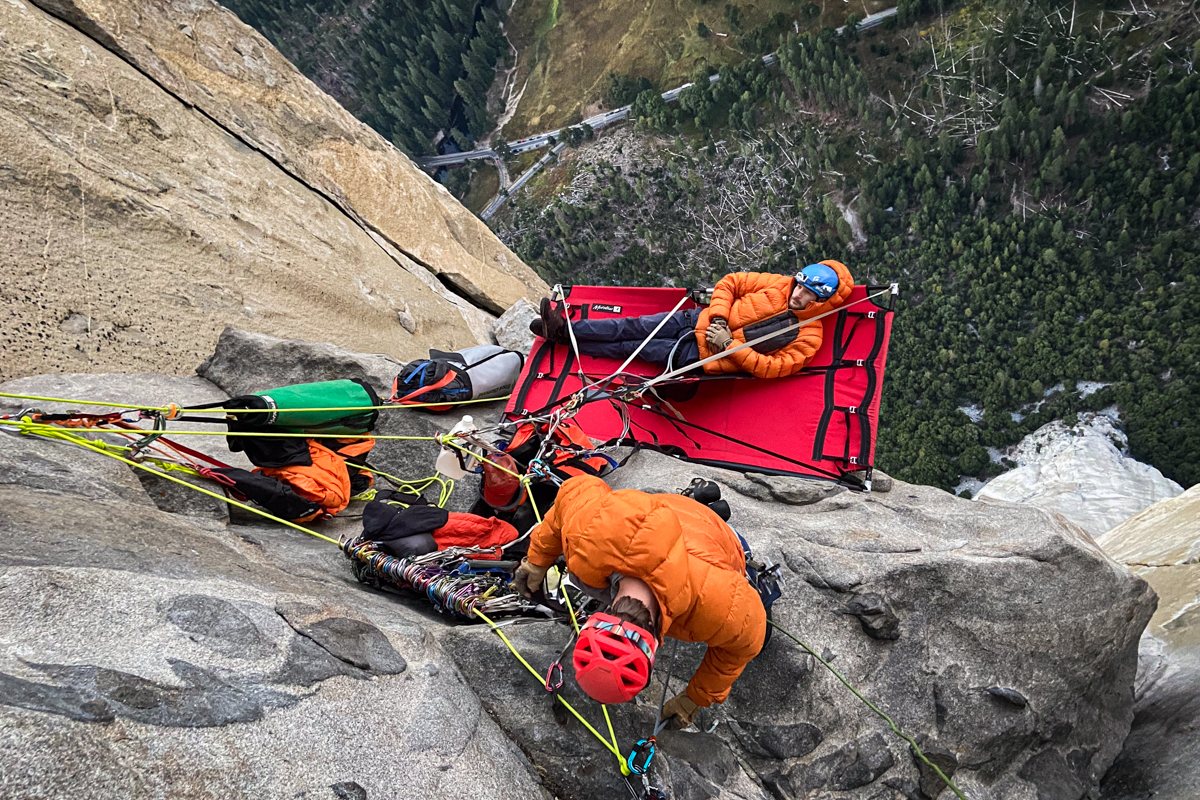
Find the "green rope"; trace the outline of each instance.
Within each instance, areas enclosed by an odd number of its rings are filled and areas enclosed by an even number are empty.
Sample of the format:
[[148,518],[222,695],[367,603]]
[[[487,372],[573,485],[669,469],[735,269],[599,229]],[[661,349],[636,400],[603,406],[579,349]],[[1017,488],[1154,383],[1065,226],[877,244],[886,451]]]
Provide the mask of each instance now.
[[908,743],[920,760],[933,769],[936,773],[954,793],[961,800],[970,800],[938,766],[928,759],[914,739],[899,729],[896,723],[891,718],[857,690],[843,675],[810,646],[771,620],[767,620],[769,624],[799,645],[824,666],[861,701],[876,714],[887,722],[893,732],[899,737]]

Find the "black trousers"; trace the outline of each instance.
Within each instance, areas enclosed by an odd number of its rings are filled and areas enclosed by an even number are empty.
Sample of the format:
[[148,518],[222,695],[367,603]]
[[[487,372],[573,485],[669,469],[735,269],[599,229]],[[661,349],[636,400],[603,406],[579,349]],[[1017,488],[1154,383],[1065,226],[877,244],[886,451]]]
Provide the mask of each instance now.
[[699,361],[700,355],[694,332],[700,309],[687,310],[635,317],[571,321],[580,352],[585,355],[623,360],[632,354],[661,321],[666,318],[665,323],[639,353],[639,358],[657,365],[666,365],[673,348],[676,354],[670,367],[676,368]]

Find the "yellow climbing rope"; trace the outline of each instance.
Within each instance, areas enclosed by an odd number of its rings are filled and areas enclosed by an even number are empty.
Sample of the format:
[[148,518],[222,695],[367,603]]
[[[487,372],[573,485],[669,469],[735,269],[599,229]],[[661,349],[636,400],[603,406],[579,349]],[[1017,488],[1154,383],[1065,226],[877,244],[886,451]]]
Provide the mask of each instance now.
[[[617,757],[620,770],[623,776],[628,776],[632,774],[627,765],[625,760],[622,756],[617,745],[617,740],[606,704],[601,703],[600,706],[608,728],[609,735],[611,738]],[[580,632],[580,627],[570,599],[569,592],[563,589],[562,594],[565,601],[576,637]]]
[[767,623],[778,630],[805,650],[830,671],[841,683],[873,712],[887,722],[893,732],[909,744],[916,756],[927,765],[931,767],[960,800],[970,800],[939,767],[927,758],[913,737],[903,732],[890,717],[856,689],[838,670],[806,643],[769,619]]
[[0,392],[0,397],[46,402],[52,402],[85,406],[96,406],[171,413],[204,413],[208,414],[223,413],[282,413],[315,412],[382,410],[403,408],[414,409],[418,408],[454,406],[507,401],[511,395],[491,398],[483,398],[461,401],[451,401],[432,403],[390,404],[375,406],[339,407],[331,408],[273,409],[253,409],[193,408],[181,407],[176,404],[160,407],[66,398],[51,397]]
[[160,471],[112,452],[113,445],[106,443],[100,443],[63,429],[52,426],[40,426],[50,428],[50,432],[40,431],[32,431],[48,438],[64,441],[101,454],[169,481],[182,485],[209,496],[307,534],[340,547],[337,540],[290,521],[195,485],[171,475],[166,471]]
[[[473,610],[474,615],[478,617],[489,627],[491,631],[497,634],[517,660],[541,683],[543,676],[534,669],[497,625],[481,611]],[[608,751],[612,752],[620,761],[622,758],[621,753],[615,744],[607,740],[564,698],[556,694],[557,700],[601,742]]]

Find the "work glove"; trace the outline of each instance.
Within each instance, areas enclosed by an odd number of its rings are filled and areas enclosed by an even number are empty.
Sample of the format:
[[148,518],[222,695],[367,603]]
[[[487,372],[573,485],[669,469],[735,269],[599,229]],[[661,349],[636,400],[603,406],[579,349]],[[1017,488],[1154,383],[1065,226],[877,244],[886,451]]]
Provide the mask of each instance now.
[[677,695],[665,703],[661,713],[660,722],[668,721],[667,728],[674,730],[680,730],[688,727],[694,722],[700,707],[689,698],[686,691]]
[[528,558],[523,558],[514,574],[511,585],[519,594],[525,597],[531,597],[533,593],[540,591],[547,572],[549,568],[537,566],[529,562]]
[[723,318],[716,317],[711,320],[705,335],[707,345],[712,352],[722,352],[732,344],[733,338],[727,323]]

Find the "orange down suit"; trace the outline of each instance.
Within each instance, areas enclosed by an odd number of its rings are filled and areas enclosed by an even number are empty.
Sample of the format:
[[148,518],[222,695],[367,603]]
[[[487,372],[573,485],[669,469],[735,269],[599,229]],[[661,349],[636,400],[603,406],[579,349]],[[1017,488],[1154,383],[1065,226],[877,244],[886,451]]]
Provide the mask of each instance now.
[[[814,302],[802,312],[788,310],[788,300],[795,286],[795,277],[765,273],[731,273],[720,280],[713,291],[711,303],[701,314],[697,322],[696,333],[701,359],[712,355],[705,337],[712,317],[720,317],[726,320],[733,338],[731,348],[804,320],[810,320],[843,304],[855,286],[848,269],[839,261],[827,260],[819,263],[832,267],[839,276],[839,287],[828,300]],[[821,348],[824,328],[820,322],[813,322],[757,345],[743,349],[726,357],[704,365],[703,369],[709,374],[745,372],[760,378],[786,377],[800,371]]]
[[675,494],[649,494],[634,490],[613,490],[597,476],[578,476],[565,481],[550,512],[532,534],[527,558],[535,565],[549,568],[560,554],[565,555],[568,570],[580,580],[594,587],[606,587],[613,572],[642,580],[650,586],[660,606],[660,634],[683,641],[708,643],[707,653],[687,687],[687,695],[701,707],[725,701],[734,682],[763,646],[767,618],[761,599],[746,579],[744,554],[736,535],[714,512],[694,500]]

